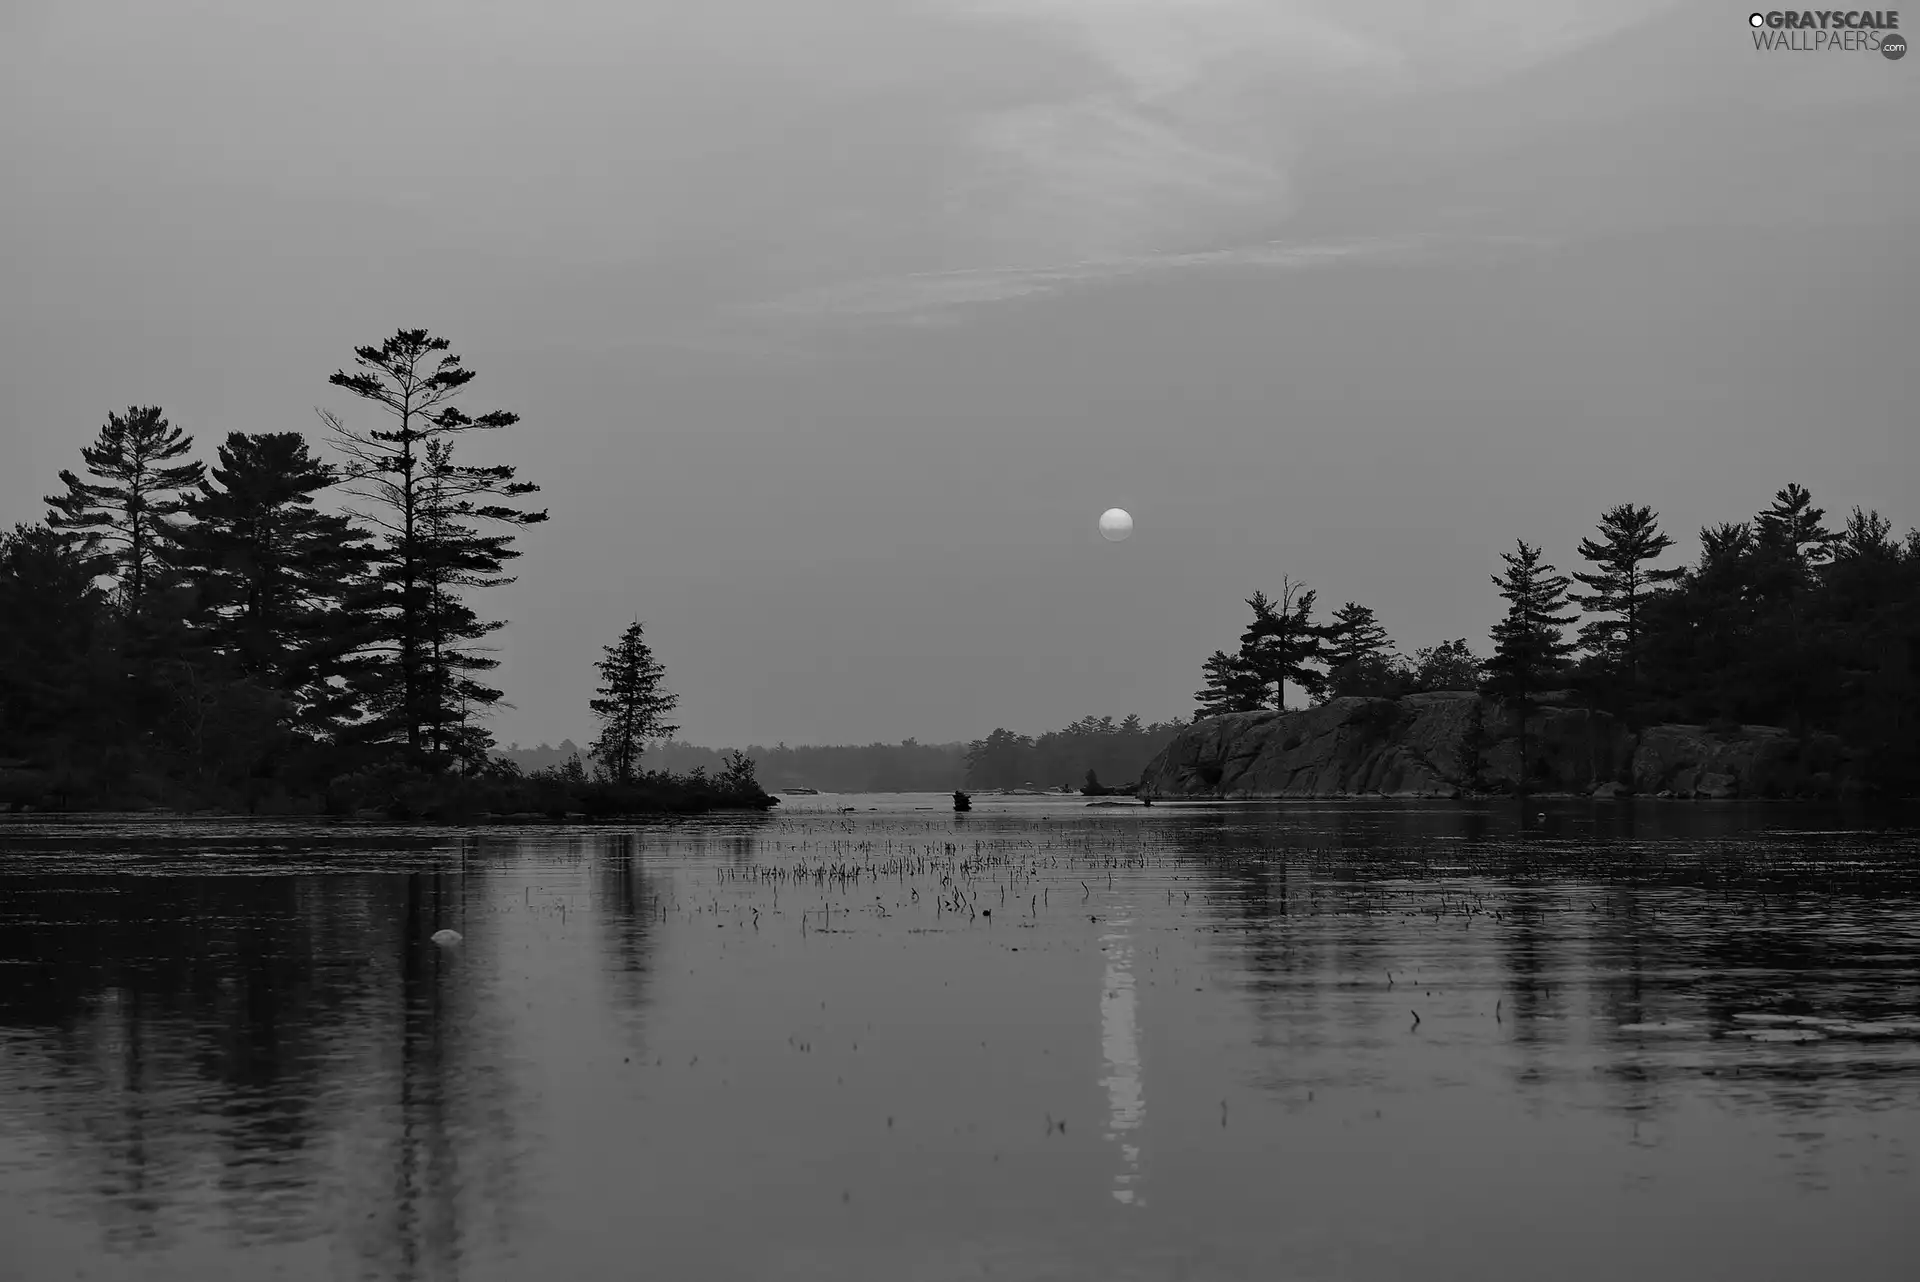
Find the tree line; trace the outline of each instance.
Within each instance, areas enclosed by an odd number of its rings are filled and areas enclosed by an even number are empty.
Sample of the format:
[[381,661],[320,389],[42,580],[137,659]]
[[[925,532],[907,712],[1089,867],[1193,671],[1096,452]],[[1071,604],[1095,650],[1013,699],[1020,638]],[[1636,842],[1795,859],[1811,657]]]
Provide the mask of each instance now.
[[1138,715],[1129,715],[1117,724],[1112,717],[1085,717],[1062,729],[1035,736],[1018,735],[1002,727],[966,745],[966,785],[977,788],[1014,788],[1101,787],[1103,778],[1107,784],[1129,784],[1138,778],[1150,760],[1171,742],[1185,722],[1143,723]]
[[[0,534],[0,757],[33,784],[42,805],[197,804],[249,809],[429,808],[454,795],[466,806],[560,809],[658,803],[684,808],[760,795],[748,763],[735,762],[723,785],[669,780],[638,771],[638,743],[671,707],[636,621],[609,651],[592,709],[602,723],[609,764],[598,795],[562,773],[529,781],[493,758],[486,716],[503,698],[488,676],[500,664],[486,642],[504,625],[475,608],[483,590],[509,583],[519,533],[549,519],[513,466],[470,462],[470,441],[517,425],[518,414],[496,409],[474,414],[456,404],[475,376],[444,338],[402,328],[326,380],[379,414],[369,426],[322,408],[329,458],[300,432],[229,433],[210,465],[192,458],[194,440],[153,405],[111,414],[75,469],[62,470],[44,519]],[[620,798],[605,791],[645,782],[655,795]]]
[[[829,792],[943,792],[958,788],[1083,788],[1091,772],[1095,782],[1124,785],[1136,780],[1148,761],[1170,742],[1184,722],[1144,723],[1138,715],[1122,718],[1087,716],[1066,727],[1034,736],[999,728],[980,740],[940,744],[915,741],[858,745],[750,745],[744,753],[755,762],[758,776],[768,788],[810,787]],[[723,771],[728,754],[723,750],[667,739],[650,745],[650,758],[669,771]],[[526,770],[563,768],[569,760],[580,758],[585,769],[596,759],[592,745],[582,748],[569,739],[556,746],[525,748],[515,744],[495,752]]]
[[1201,716],[1286,707],[1289,686],[1313,702],[1343,696],[1397,697],[1430,690],[1478,690],[1503,700],[1523,729],[1526,716],[1549,691],[1619,717],[1632,727],[1678,721],[1724,728],[1745,724],[1777,725],[1802,735],[1835,734],[1853,751],[1863,783],[1903,793],[1920,785],[1920,530],[1897,541],[1885,516],[1859,507],[1835,530],[1805,487],[1789,483],[1753,518],[1703,527],[1693,565],[1657,565],[1674,545],[1648,506],[1612,506],[1576,548],[1584,567],[1564,575],[1523,539],[1501,557],[1505,569],[1492,578],[1507,609],[1490,630],[1491,654],[1477,657],[1461,639],[1401,656],[1371,609],[1348,601],[1323,622],[1314,619],[1315,593],[1286,578],[1277,599],[1258,591],[1246,601],[1253,614],[1235,652],[1216,651],[1202,664],[1206,683],[1195,696]]

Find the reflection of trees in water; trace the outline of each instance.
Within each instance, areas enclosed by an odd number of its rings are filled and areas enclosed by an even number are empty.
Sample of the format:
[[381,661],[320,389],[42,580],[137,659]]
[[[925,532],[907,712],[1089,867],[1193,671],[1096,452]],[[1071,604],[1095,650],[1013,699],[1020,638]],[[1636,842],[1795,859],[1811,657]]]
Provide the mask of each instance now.
[[[1461,972],[1491,963],[1497,968],[1498,1036],[1509,1043],[1515,1078],[1522,1085],[1590,1079],[1594,1054],[1617,1108],[1636,1117],[1667,1104],[1678,1087],[1788,1109],[1829,1107],[1841,1093],[1911,1099],[1920,1066],[1867,1044],[1831,1043],[1819,1054],[1725,1037],[1735,1013],[1758,1011],[1865,1019],[1912,1018],[1911,958],[1920,950],[1920,870],[1915,841],[1792,831],[1708,840],[1715,817],[1688,813],[1562,815],[1523,835],[1515,817],[1473,811],[1384,813],[1357,808],[1201,814],[1169,831],[1171,847],[1205,881],[1208,913],[1221,928],[1223,959],[1240,968],[1266,1044],[1305,1049],[1324,1044],[1329,1027],[1374,1025],[1377,993],[1339,988],[1340,976],[1379,976],[1393,954],[1408,959],[1404,913],[1447,904],[1447,886],[1471,886],[1485,912],[1454,937],[1428,936],[1434,965]],[[1689,1035],[1622,1033],[1622,1025],[1691,1024]],[[1593,835],[1568,835],[1576,819]]]
[[482,891],[470,882],[485,874],[481,864],[464,862],[461,870],[381,879],[373,912],[399,926],[390,938],[377,997],[365,1008],[366,1045],[372,1061],[357,1083],[355,1106],[364,1121],[347,1125],[359,1161],[348,1176],[350,1193],[343,1218],[363,1261],[388,1277],[411,1278],[456,1274],[460,1257],[505,1240],[514,1196],[517,1098],[507,1067],[511,1036],[478,935],[449,951],[430,942],[436,929],[463,927],[462,908]]
[[1522,1084],[1536,1085],[1546,1081],[1549,1052],[1568,1039],[1567,1013],[1575,963],[1567,930],[1568,919],[1553,903],[1553,893],[1547,886],[1527,881],[1510,881],[1499,889],[1502,920],[1497,930],[1498,952],[1504,972],[1498,1003],[1502,1014],[1499,1026],[1517,1049],[1516,1079]]
[[211,1152],[220,1165],[219,1185],[248,1191],[228,1207],[246,1231],[271,1231],[249,1212],[297,1198],[319,1178],[314,1136],[323,1125],[322,1070],[328,1045],[351,1023],[350,1005],[363,986],[365,949],[350,915],[334,910],[340,882],[316,877],[100,878],[37,878],[12,897],[15,908],[0,930],[0,956],[22,981],[0,987],[0,1023],[31,1031],[43,1064],[32,1073],[39,1122],[81,1162],[115,1233],[150,1238],[159,1232],[159,1217]]
[[630,1019],[637,1019],[645,1010],[659,918],[676,907],[671,894],[671,879],[663,872],[648,868],[651,860],[664,858],[698,864],[726,863],[740,868],[768,861],[769,852],[761,845],[771,825],[763,815],[732,817],[713,826],[689,830],[684,827],[609,834],[595,843],[593,883],[610,986],[615,1002]]
[[1242,975],[1259,1026],[1257,1044],[1305,1051],[1325,1045],[1330,1022],[1365,1043],[1375,1022],[1365,993],[1343,987],[1342,975],[1378,973],[1378,946],[1366,918],[1383,911],[1383,897],[1366,879],[1353,877],[1346,854],[1309,847],[1299,835],[1209,815],[1210,820],[1180,831],[1174,847],[1187,867],[1203,876],[1205,913],[1226,935],[1223,946]]
[[111,1238],[163,1248],[174,1225],[214,1226],[248,1241],[289,1240],[330,1232],[349,1216],[369,1254],[410,1275],[455,1240],[456,1149],[465,1164],[501,1176],[512,1125],[505,1080],[486,1063],[497,1059],[483,993],[461,959],[441,954],[427,938],[457,915],[467,873],[446,874],[43,878],[17,880],[10,910],[0,910],[0,963],[13,982],[0,987],[0,1024],[15,1030],[14,1053],[0,1064],[0,1090],[34,1103],[21,1122],[49,1140],[83,1187],[64,1189],[65,1200],[97,1212]]
[[645,870],[645,845],[631,834],[610,835],[596,872],[596,893],[603,946],[607,951],[610,988],[617,1006],[630,1020],[637,1020],[647,1003],[655,924],[660,912],[658,883]]

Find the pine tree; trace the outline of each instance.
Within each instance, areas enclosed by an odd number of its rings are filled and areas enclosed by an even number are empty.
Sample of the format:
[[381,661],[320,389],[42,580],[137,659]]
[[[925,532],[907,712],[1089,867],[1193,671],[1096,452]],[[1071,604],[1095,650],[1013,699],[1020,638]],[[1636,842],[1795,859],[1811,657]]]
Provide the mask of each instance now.
[[601,725],[601,734],[588,750],[610,777],[623,784],[634,778],[646,739],[671,737],[680,727],[664,723],[663,717],[677,705],[679,699],[660,688],[665,672],[643,637],[643,624],[636,620],[625,630],[616,644],[605,648],[605,657],[595,665],[603,680],[589,706]]
[[445,340],[420,329],[398,331],[379,346],[355,348],[358,373],[335,372],[329,382],[379,406],[396,421],[393,429],[349,429],[337,415],[321,411],[347,461],[346,489],[369,506],[352,512],[380,532],[375,591],[362,609],[375,636],[359,658],[359,673],[373,716],[363,734],[373,741],[403,742],[412,758],[438,768],[450,757],[469,756],[485,738],[469,719],[473,705],[495,703],[500,695],[470,678],[495,662],[460,646],[501,626],[479,621],[460,596],[461,589],[503,583],[499,564],[510,555],[511,532],[478,534],[480,524],[519,527],[546,520],[548,513],[509,506],[504,502],[537,492],[539,486],[515,480],[515,468],[453,465],[449,445],[458,434],[510,427],[519,416],[499,410],[472,417],[450,403],[474,377]]
[[1820,651],[1817,634],[1815,590],[1821,569],[1830,563],[1839,536],[1823,527],[1824,511],[1812,505],[1810,492],[1796,483],[1778,490],[1771,506],[1755,516],[1755,550],[1750,567],[1754,577],[1756,612],[1749,678],[1760,689],[1772,692],[1767,715],[1803,733],[1810,727],[1809,718],[1821,697],[1818,687],[1827,676],[1830,657]]
[[487,503],[486,498],[508,492],[512,469],[467,467],[453,462],[453,441],[442,439],[427,442],[420,514],[422,537],[421,575],[424,586],[422,671],[426,714],[425,739],[432,758],[482,762],[491,740],[474,718],[499,701],[503,692],[481,683],[476,675],[497,668],[500,662],[476,644],[504,625],[498,621],[482,621],[467,603],[464,590],[506,585],[515,580],[502,572],[503,563],[520,555],[507,531],[481,529],[475,521],[485,520],[503,524],[525,524],[524,513]]
[[1573,595],[1571,599],[1589,612],[1605,616],[1587,623],[1580,629],[1579,640],[1613,678],[1632,686],[1639,681],[1642,638],[1641,620],[1647,598],[1660,586],[1681,577],[1683,569],[1653,569],[1646,565],[1671,547],[1673,540],[1658,529],[1658,517],[1648,507],[1622,504],[1605,511],[1597,528],[1602,537],[1599,541],[1584,537],[1578,547],[1582,557],[1597,567],[1592,573],[1574,572],[1572,577],[1593,590],[1589,595]]
[[743,751],[737,749],[727,753],[723,760],[723,769],[717,784],[721,791],[739,799],[752,799],[763,794],[756,776],[756,762]]
[[1756,516],[1754,530],[1758,549],[1781,557],[1803,573],[1830,560],[1833,553],[1833,546],[1840,536],[1822,526],[1825,510],[1812,506],[1810,492],[1796,483],[1791,483],[1777,492],[1771,506]]
[[1392,642],[1378,622],[1374,610],[1349,602],[1335,612],[1326,633],[1325,662],[1330,670],[1373,659],[1386,657]]
[[209,646],[241,673],[291,698],[298,722],[321,734],[351,712],[351,694],[337,683],[345,655],[357,639],[345,607],[370,553],[362,534],[344,517],[316,509],[315,497],[335,482],[334,470],[313,455],[300,433],[231,434],[217,450],[218,463],[185,502],[192,523],[181,530],[168,562],[194,581]]
[[1265,704],[1265,688],[1256,675],[1247,670],[1238,656],[1218,650],[1203,663],[1207,685],[1195,694],[1199,716],[1215,716],[1229,713],[1260,710]]
[[97,641],[108,616],[106,594],[94,583],[106,570],[106,559],[46,526],[18,526],[10,533],[0,532],[0,756],[66,759],[66,745],[88,738],[95,721],[112,701],[99,680]]
[[1241,638],[1240,662],[1261,684],[1263,705],[1270,686],[1275,709],[1286,710],[1286,685],[1290,680],[1311,695],[1324,688],[1325,675],[1310,666],[1322,661],[1324,631],[1310,621],[1316,594],[1284,578],[1281,599],[1275,603],[1259,591],[1245,602],[1254,610],[1254,617]]
[[1540,561],[1540,550],[1521,541],[1515,552],[1501,554],[1508,570],[1492,580],[1509,607],[1505,618],[1491,630],[1495,651],[1487,666],[1489,690],[1511,702],[1519,725],[1522,792],[1527,778],[1526,717],[1533,707],[1532,697],[1564,669],[1567,657],[1576,647],[1562,639],[1562,629],[1573,622],[1576,615],[1558,613],[1566,607],[1570,580]]
[[204,467],[198,462],[176,463],[191,451],[192,439],[168,423],[159,407],[132,406],[125,415],[110,414],[93,445],[82,448],[82,458],[88,472],[101,483],[83,482],[70,469],[59,472],[66,493],[47,496],[49,527],[73,533],[86,554],[106,550],[119,576],[122,602],[133,608],[145,602],[157,584],[163,551],[176,532],[172,519],[185,509],[184,491],[200,481]]
[[1694,565],[1686,570],[1672,591],[1651,595],[1644,606],[1642,651],[1648,692],[1661,714],[1681,720],[1706,721],[1722,717],[1751,721],[1753,639],[1757,617],[1756,548],[1750,523],[1724,522],[1699,529],[1701,551]]

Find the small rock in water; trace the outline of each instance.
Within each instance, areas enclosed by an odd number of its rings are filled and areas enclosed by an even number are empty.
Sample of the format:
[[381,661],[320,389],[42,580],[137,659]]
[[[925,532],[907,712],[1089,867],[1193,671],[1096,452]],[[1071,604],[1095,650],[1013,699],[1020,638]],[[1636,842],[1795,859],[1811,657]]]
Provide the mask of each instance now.
[[450,929],[443,929],[436,932],[430,937],[432,942],[442,946],[450,946],[462,942],[463,936],[457,931]]

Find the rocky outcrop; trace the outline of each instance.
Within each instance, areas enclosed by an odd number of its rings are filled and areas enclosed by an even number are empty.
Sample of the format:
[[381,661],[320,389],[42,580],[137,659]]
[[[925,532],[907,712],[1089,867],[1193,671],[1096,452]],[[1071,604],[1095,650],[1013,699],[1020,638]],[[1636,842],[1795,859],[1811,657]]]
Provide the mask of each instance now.
[[[1144,770],[1138,791],[1145,798],[1456,797],[1470,793],[1516,791],[1523,777],[1519,727],[1499,703],[1470,692],[1435,692],[1394,699],[1340,698],[1302,711],[1236,713],[1202,720],[1185,730]],[[1539,708],[1527,719],[1525,765],[1528,791],[1623,796],[1634,792],[1694,797],[1806,796],[1830,793],[1842,758],[1837,743],[1823,736],[1803,741],[1776,727],[1747,726],[1725,731],[1682,725],[1659,725],[1635,734],[1606,713],[1561,704]]]

